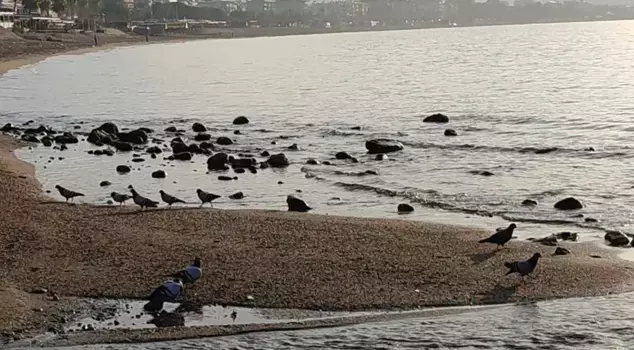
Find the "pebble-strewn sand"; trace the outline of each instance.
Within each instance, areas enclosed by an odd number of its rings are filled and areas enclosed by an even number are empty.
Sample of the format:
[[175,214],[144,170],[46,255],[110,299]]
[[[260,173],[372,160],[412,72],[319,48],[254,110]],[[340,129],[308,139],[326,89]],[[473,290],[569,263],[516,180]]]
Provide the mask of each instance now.
[[[20,145],[10,136],[0,136],[0,260],[2,284],[12,288],[0,294],[4,307],[0,308],[0,331],[45,327],[41,317],[30,320],[14,310],[31,310],[32,295],[21,292],[44,286],[62,296],[143,298],[164,279],[165,274],[182,268],[195,256],[200,256],[204,265],[204,276],[186,295],[191,302],[334,310],[403,309],[429,305],[459,305],[508,302],[526,298],[535,299],[596,295],[632,289],[633,264],[616,258],[608,251],[594,244],[570,244],[573,255],[553,257],[554,248],[521,241],[512,241],[508,248],[497,252],[494,246],[478,244],[478,240],[490,234],[469,228],[408,221],[326,216],[283,212],[198,209],[151,210],[140,212],[130,205],[123,208],[64,204],[43,196],[33,173],[33,167],[16,159],[11,151]],[[522,284],[515,276],[505,276],[504,262],[530,256],[539,251],[544,256],[535,275]],[[604,258],[591,258],[588,254],[598,254]],[[247,301],[247,295],[254,296],[254,302]],[[171,331],[162,331],[167,338]]]

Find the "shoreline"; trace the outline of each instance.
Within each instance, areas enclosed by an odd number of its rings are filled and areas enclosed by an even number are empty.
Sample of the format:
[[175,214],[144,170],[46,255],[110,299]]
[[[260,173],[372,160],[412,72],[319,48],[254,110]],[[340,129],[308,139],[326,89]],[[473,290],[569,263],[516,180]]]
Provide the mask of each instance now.
[[[477,27],[529,25],[575,23],[598,22],[630,21],[634,19],[584,19],[580,20],[564,20],[549,22],[517,23],[487,23],[464,25],[458,27],[446,26],[396,26],[374,27],[334,28],[329,29],[319,28],[225,28],[210,31],[205,34],[191,34],[171,36],[154,36],[148,43],[141,37],[128,34],[124,37],[110,36],[102,36],[99,40],[114,40],[97,46],[80,42],[65,43],[70,45],[46,47],[49,42],[44,42],[44,46],[39,48],[41,52],[34,52],[23,55],[4,57],[0,56],[0,76],[11,70],[35,63],[59,55],[79,55],[87,53],[109,50],[115,48],[146,44],[156,44],[182,42],[198,40],[221,39],[228,39],[232,38],[239,39],[263,37],[274,37],[285,36],[375,32],[410,30],[437,29],[453,29]],[[25,43],[36,44],[35,40],[22,39]],[[0,39],[0,49],[4,41]]]
[[[465,227],[391,219],[369,219],[259,210],[149,210],[145,212],[85,204],[69,206],[62,202],[53,202],[44,194],[35,176],[33,166],[18,159],[13,150],[26,145],[11,136],[0,135],[0,201],[8,219],[0,223],[0,263],[7,272],[0,278],[9,288],[0,292],[0,298],[9,306],[0,312],[0,332],[22,331],[26,336],[41,333],[51,327],[51,315],[56,315],[75,297],[104,298],[143,298],[163,280],[165,273],[180,269],[196,254],[203,259],[203,277],[194,287],[195,295],[187,300],[197,305],[217,304],[236,306],[255,306],[246,296],[252,294],[258,307],[286,308],[337,311],[382,310],[409,310],[424,307],[479,305],[510,303],[522,300],[544,300],[556,298],[594,296],[634,290],[634,264],[619,258],[617,252],[592,243],[561,244],[574,252],[569,256],[552,256],[554,248],[523,241],[512,241],[507,248],[497,252],[495,247],[476,243],[491,232]],[[211,326],[140,330],[82,332],[69,335],[64,344],[140,342],[215,336],[265,330],[261,324],[242,327]],[[521,285],[516,277],[506,277],[503,262],[526,258],[538,251],[544,256],[535,275]],[[60,301],[50,301],[48,297],[27,293],[37,288],[45,288],[59,294]],[[374,321],[372,317],[341,321],[330,326]],[[321,323],[317,321],[300,326],[305,328],[318,327]],[[602,258],[596,259],[589,256],[598,252]],[[298,327],[293,324],[278,327]]]

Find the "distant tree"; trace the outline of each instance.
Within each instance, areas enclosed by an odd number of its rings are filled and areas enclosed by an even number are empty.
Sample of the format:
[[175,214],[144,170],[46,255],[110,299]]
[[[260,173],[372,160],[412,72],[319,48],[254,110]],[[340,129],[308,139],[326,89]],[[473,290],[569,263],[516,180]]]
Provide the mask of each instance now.
[[51,9],[59,15],[60,15],[65,11],[66,7],[66,0],[53,0],[51,5]]
[[101,11],[105,17],[107,22],[110,21],[126,21],[128,18],[128,10],[124,1],[122,0],[103,0],[102,3]]
[[39,0],[22,0],[22,4],[24,9],[28,10],[30,12],[36,12],[39,8]]
[[46,14],[48,17],[50,14],[51,4],[51,0],[40,0],[39,5],[40,12],[43,14]]

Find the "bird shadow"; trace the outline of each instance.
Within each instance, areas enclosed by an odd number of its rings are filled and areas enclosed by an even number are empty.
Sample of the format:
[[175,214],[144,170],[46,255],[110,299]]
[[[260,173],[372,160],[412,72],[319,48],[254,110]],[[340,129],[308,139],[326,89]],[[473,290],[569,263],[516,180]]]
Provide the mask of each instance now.
[[506,303],[510,301],[516,293],[517,288],[519,284],[515,284],[511,286],[504,286],[497,284],[494,288],[489,291],[484,293],[482,297],[482,302],[487,304],[492,303]]
[[472,254],[470,257],[474,264],[474,265],[479,264],[480,264],[495,256],[498,252],[498,250],[491,251],[491,252]]

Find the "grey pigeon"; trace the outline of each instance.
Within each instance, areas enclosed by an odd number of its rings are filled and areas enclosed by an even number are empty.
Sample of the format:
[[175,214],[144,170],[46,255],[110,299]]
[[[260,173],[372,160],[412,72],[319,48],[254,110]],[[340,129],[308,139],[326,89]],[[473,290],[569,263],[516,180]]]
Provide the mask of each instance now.
[[517,227],[516,224],[512,223],[506,229],[500,230],[491,236],[485,239],[479,241],[479,243],[489,243],[496,244],[499,250],[499,247],[504,245],[511,240],[513,233],[514,229]]
[[199,279],[202,275],[201,260],[198,256],[194,260],[193,264],[186,267],[182,270],[175,273],[169,275],[169,277],[175,278],[181,280],[185,283],[192,283]]
[[110,195],[113,200],[121,205],[123,205],[125,201],[126,201],[133,197],[126,194],[123,194],[115,192],[111,192],[111,194]]
[[138,194],[134,188],[130,185],[128,188],[132,194],[132,197],[135,204],[140,205],[141,209],[153,207],[157,207],[159,203],[151,200]]
[[541,257],[541,253],[535,253],[532,257],[526,260],[521,261],[509,262],[505,263],[505,267],[510,269],[506,275],[514,273],[519,273],[522,277],[528,275],[533,272],[536,267],[538,262]]
[[54,186],[59,192],[66,200],[66,202],[68,202],[70,198],[71,202],[75,197],[84,196],[84,194],[67,189],[59,185]]
[[174,302],[182,294],[184,287],[183,282],[177,279],[175,280],[169,280],[165,282],[159,287],[154,290],[149,297],[149,302],[144,305],[144,310],[154,312],[160,311],[163,307],[164,302]]
[[177,203],[186,203],[186,202],[180,199],[168,194],[162,190],[160,190],[161,199],[166,203],[168,204],[168,208],[171,208],[171,205]]
[[200,189],[197,189],[197,194],[202,203],[200,207],[202,208],[205,203],[208,203],[213,207],[212,201],[222,196],[206,192]]

